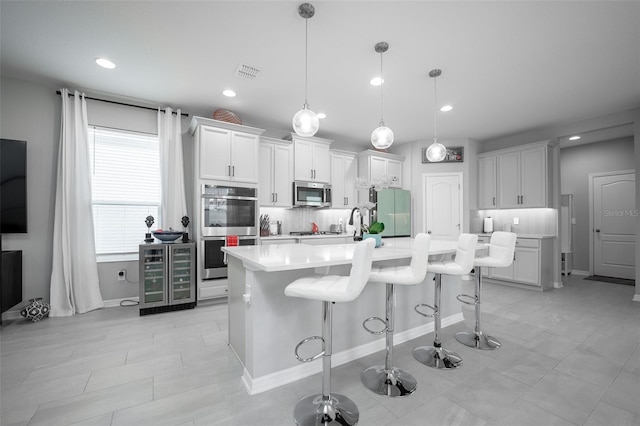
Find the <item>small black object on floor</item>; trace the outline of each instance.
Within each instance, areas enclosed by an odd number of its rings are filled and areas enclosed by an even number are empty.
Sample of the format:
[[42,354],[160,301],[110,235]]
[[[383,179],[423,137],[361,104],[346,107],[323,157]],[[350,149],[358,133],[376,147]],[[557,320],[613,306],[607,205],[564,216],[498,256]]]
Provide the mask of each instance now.
[[627,285],[631,286],[635,286],[635,281],[636,280],[611,277],[602,276],[596,275],[592,275],[594,276],[590,276],[583,278],[586,280],[598,281],[617,284]]

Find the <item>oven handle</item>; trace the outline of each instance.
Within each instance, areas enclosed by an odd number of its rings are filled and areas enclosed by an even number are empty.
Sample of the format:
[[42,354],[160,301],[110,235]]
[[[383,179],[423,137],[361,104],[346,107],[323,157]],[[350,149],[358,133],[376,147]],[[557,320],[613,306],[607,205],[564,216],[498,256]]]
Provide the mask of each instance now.
[[202,199],[206,200],[213,199],[222,199],[237,200],[258,201],[257,197],[234,196],[216,196],[204,194],[203,196],[202,194]]

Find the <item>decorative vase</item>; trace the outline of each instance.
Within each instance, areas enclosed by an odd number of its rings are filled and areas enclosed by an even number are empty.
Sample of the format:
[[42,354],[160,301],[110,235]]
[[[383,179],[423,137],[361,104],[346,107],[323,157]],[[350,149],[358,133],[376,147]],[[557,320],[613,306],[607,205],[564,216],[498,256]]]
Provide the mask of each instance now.
[[44,302],[42,302],[42,298],[34,298],[29,300],[29,304],[21,310],[20,314],[24,317],[31,320],[32,322],[36,322],[49,315],[50,305]]
[[382,239],[380,234],[374,234],[364,233],[363,235],[363,239],[371,238],[375,239],[375,246],[376,248],[381,246],[382,244]]

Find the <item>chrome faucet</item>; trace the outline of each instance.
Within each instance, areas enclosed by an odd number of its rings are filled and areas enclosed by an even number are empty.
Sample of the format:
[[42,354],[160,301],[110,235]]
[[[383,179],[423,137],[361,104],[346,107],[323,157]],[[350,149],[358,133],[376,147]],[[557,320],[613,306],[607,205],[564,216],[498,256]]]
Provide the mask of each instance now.
[[[355,241],[358,241],[362,239],[361,232],[363,220],[362,215],[360,215],[360,222],[359,226],[356,226],[353,237]],[[349,221],[349,225],[354,225],[354,214],[358,209],[359,211],[358,207],[354,207],[351,212]]]

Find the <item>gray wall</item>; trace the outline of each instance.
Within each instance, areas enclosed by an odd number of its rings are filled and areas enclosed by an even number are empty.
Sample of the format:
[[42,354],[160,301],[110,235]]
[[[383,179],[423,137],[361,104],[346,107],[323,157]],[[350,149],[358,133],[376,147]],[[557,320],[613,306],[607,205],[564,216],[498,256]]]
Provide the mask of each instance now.
[[634,142],[632,137],[626,138],[582,145],[561,149],[560,153],[561,183],[561,194],[574,194],[574,216],[577,222],[573,227],[573,269],[584,271],[589,271],[589,186],[588,175],[594,173],[635,169]]

